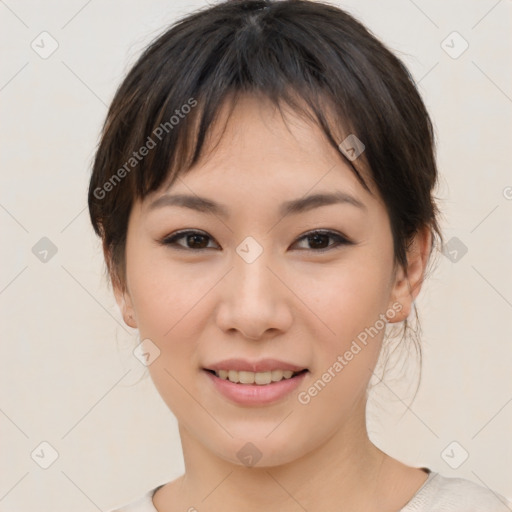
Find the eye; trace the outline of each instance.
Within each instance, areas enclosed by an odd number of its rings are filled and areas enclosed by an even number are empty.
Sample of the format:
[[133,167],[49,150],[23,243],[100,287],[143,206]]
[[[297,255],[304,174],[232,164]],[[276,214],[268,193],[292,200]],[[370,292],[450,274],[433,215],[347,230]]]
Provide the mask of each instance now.
[[[178,232],[165,238],[160,242],[164,245],[173,246],[178,249],[203,250],[208,249],[208,239],[213,240],[210,236],[203,232],[192,230]],[[181,240],[184,240],[185,245],[177,242]]]
[[[306,247],[306,250],[311,250],[315,252],[323,252],[337,247],[343,245],[353,245],[354,243],[339,233],[325,230],[317,230],[308,233],[299,238],[297,243],[303,240],[311,247]],[[333,243],[329,243],[329,239],[335,240]]]
[[[305,234],[292,245],[296,245],[302,241],[306,241],[309,246],[304,249],[319,252],[327,251],[342,245],[353,245],[354,243],[342,235],[336,232],[325,230],[317,230]],[[214,247],[208,246],[208,241],[214,239],[204,232],[193,230],[187,230],[185,231],[180,231],[164,238],[160,243],[167,246],[175,246],[173,248],[196,251],[200,251]],[[331,239],[333,242],[329,243]],[[184,243],[179,242],[184,241]]]

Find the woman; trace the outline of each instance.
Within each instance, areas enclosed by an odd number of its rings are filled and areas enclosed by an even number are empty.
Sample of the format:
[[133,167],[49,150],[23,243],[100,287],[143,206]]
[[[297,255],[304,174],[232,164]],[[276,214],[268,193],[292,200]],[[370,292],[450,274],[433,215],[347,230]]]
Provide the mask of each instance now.
[[388,324],[406,324],[438,238],[442,242],[433,193],[437,178],[432,123],[413,81],[403,64],[357,21],[339,8],[318,2],[243,0],[222,3],[188,16],[169,29],[145,51],[119,88],[109,110],[94,165],[89,192],[89,209],[95,231],[101,237],[113,289],[126,324],[139,330],[142,342],[139,351],[162,398],[178,420],[186,471],[180,478],[151,490],[121,511],[245,510],[464,511],[507,511],[506,499],[468,480],[447,478],[426,468],[410,467],[380,450],[368,439],[365,410],[369,383],[382,350]]

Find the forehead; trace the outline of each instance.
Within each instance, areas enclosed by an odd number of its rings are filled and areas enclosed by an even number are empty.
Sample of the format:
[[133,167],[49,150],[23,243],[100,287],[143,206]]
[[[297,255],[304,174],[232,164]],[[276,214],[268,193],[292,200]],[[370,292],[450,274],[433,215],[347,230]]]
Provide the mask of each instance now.
[[290,110],[283,113],[272,104],[247,97],[238,101],[232,109],[225,107],[210,130],[200,159],[193,167],[178,174],[176,178],[148,196],[132,210],[130,225],[141,227],[167,226],[170,221],[183,222],[193,218],[199,220],[216,219],[233,231],[247,228],[246,222],[252,223],[250,228],[260,233],[270,232],[275,225],[288,226],[287,222],[307,223],[308,215],[318,215],[351,228],[361,236],[369,237],[371,232],[384,232],[388,219],[387,210],[369,176],[360,170],[365,168],[359,164],[358,169],[370,188],[370,192],[363,187],[353,171],[336,148],[331,145],[319,126]]
[[293,110],[286,104],[275,105],[265,97],[247,94],[238,98],[234,104],[226,103],[220,108],[217,120],[212,126],[208,134],[206,152],[210,153],[214,160],[228,161],[232,159],[254,163],[255,153],[261,163],[284,161],[289,164],[307,162],[316,166],[327,166],[340,159],[340,155],[328,142],[325,136],[316,123],[306,118],[303,112]]
[[[343,185],[346,193],[365,195],[369,194],[359,182],[351,165],[345,161],[339,150],[333,147],[320,127],[301,112],[293,111],[287,104],[278,107],[265,97],[248,94],[237,97],[235,102],[226,101],[219,109],[218,115],[208,131],[200,160],[190,169],[179,173],[178,178],[170,177],[157,192],[149,196],[147,203],[162,194],[171,191],[188,194],[194,190],[219,190],[236,187],[242,192],[246,190],[256,191],[295,191],[292,197],[314,191],[315,187],[331,188],[337,185]],[[357,168],[373,194],[371,175],[359,161]],[[333,122],[333,133],[341,132],[340,138],[344,136],[342,127],[337,128]]]

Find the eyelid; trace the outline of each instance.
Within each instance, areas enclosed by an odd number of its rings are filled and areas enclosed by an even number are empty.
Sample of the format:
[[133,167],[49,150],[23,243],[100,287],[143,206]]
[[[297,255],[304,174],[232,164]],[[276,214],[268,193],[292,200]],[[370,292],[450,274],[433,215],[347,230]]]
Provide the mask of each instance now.
[[[321,253],[330,251],[345,246],[355,245],[356,243],[346,236],[336,230],[332,230],[325,228],[320,228],[316,229],[313,229],[303,234],[293,242],[292,246],[305,239],[316,234],[325,235],[336,241],[323,249],[300,249],[298,250],[316,253]],[[194,253],[202,252],[211,248],[209,247],[197,249],[186,247],[175,242],[179,240],[183,238],[187,235],[201,235],[213,241],[218,245],[214,238],[206,232],[198,229],[183,229],[166,236],[159,241],[160,244],[176,249]]]
[[307,232],[302,235],[295,241],[293,245],[306,238],[315,234],[326,235],[335,240],[335,243],[321,249],[301,249],[304,251],[315,253],[321,253],[330,251],[334,250],[343,246],[355,245],[355,242],[354,242],[346,236],[339,232],[335,230],[326,229],[319,228],[321,229],[314,229]]
[[204,236],[209,239],[215,241],[213,237],[206,232],[201,230],[195,229],[184,229],[175,232],[162,238],[159,242],[160,243],[165,246],[171,246],[179,250],[184,250],[190,252],[198,252],[206,250],[210,248],[196,249],[190,248],[177,244],[176,241],[185,237],[185,235],[193,235],[195,234]]

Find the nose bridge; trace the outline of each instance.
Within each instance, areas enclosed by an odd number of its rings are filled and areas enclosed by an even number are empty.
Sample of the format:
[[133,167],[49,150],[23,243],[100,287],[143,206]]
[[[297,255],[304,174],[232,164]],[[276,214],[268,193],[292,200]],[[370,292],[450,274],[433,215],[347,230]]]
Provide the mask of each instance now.
[[271,251],[266,249],[254,239],[249,237],[236,247],[236,252],[233,256],[233,267],[226,282],[227,286],[224,291],[217,321],[220,327],[226,330],[235,329],[241,332],[246,337],[256,339],[260,337],[268,330],[272,329],[283,330],[287,329],[291,320],[291,315],[285,303],[285,289],[268,267],[272,268]]
[[270,250],[266,250],[253,237],[249,237],[237,247],[232,279],[235,280],[235,289],[234,293],[238,302],[242,301],[252,303],[253,306],[260,308],[265,304],[271,302],[275,299],[272,280],[274,277],[267,267],[271,265],[270,258]]

